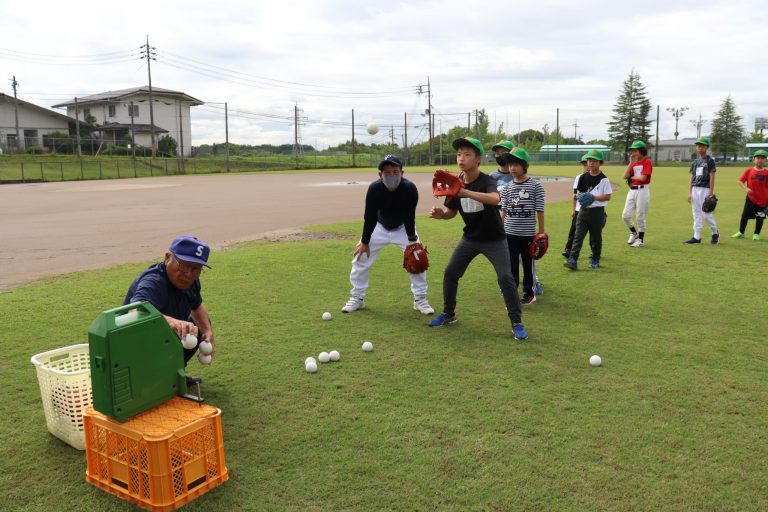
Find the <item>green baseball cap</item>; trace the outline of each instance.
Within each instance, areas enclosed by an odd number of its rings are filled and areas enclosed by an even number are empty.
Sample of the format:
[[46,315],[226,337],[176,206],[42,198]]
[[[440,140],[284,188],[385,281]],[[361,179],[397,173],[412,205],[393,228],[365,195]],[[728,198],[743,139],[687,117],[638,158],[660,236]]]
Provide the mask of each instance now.
[[754,157],[764,157],[768,158],[768,151],[760,149],[761,150],[757,150],[754,154]]
[[580,162],[583,163],[587,161],[587,154],[585,154],[581,157]]
[[456,150],[463,146],[470,146],[477,150],[479,155],[483,155],[485,151],[482,144],[479,140],[467,136],[467,137],[460,138],[453,141],[452,146]]
[[501,156],[507,164],[514,160],[522,161],[528,163],[530,159],[529,155],[526,150],[522,147],[515,147],[508,153],[506,153]]
[[701,145],[710,146],[710,138],[705,136],[702,136],[696,140],[694,144],[697,145]]
[[647,147],[646,143],[641,140],[635,140],[629,148],[630,149],[640,149],[645,148]]
[[592,149],[586,153],[583,158],[587,159],[591,159],[595,160],[604,161],[604,155],[602,151],[598,149]]
[[498,148],[504,148],[510,151],[515,147],[514,143],[512,141],[508,140],[501,140],[490,149],[495,152]]

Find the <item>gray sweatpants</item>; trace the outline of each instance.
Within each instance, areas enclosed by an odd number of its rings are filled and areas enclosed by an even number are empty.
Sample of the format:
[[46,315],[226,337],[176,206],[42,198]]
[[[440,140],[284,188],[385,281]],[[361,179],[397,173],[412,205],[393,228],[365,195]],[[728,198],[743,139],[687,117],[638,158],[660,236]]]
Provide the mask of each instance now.
[[471,261],[481,253],[491,262],[496,272],[498,284],[503,294],[509,317],[513,325],[521,322],[521,311],[517,287],[511,271],[510,256],[506,240],[503,238],[497,241],[485,242],[475,242],[462,237],[455,249],[445,270],[443,284],[444,306],[443,312],[454,316],[456,305],[459,279],[463,276]]

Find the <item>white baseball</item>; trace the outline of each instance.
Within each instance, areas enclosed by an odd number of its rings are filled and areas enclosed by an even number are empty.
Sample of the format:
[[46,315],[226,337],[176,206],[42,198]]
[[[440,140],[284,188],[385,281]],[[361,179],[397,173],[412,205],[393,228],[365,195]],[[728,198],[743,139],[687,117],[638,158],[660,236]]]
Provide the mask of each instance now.
[[589,359],[589,364],[594,367],[598,367],[602,365],[602,360],[600,356],[598,355],[592,355]]
[[205,340],[199,344],[198,349],[202,354],[207,355],[211,354],[213,351],[213,346],[209,341]]
[[369,352],[373,351],[374,347],[373,348],[373,343],[369,341],[365,341],[362,345],[362,350],[368,352]]
[[371,135],[375,135],[379,132],[379,128],[375,123],[371,122],[366,127],[367,132]]
[[322,319],[326,321],[331,320],[332,318],[332,316],[330,312],[324,312],[322,315]]
[[197,345],[197,341],[198,343],[197,337],[191,334],[187,334],[181,341],[182,344],[185,349],[194,349]]
[[330,361],[330,354],[327,352],[321,352],[318,356],[318,360],[322,363],[326,363]]
[[314,373],[317,372],[318,368],[317,363],[313,361],[309,361],[305,366],[305,370],[310,373]]
[[198,356],[198,359],[201,364],[206,365],[210,364],[212,361],[212,355],[208,354],[204,354],[200,353]]
[[305,366],[311,362],[316,364],[317,362],[315,358],[310,356],[311,357],[306,358],[305,361]]
[[340,360],[340,354],[338,351],[334,350],[329,353],[330,360],[335,362]]

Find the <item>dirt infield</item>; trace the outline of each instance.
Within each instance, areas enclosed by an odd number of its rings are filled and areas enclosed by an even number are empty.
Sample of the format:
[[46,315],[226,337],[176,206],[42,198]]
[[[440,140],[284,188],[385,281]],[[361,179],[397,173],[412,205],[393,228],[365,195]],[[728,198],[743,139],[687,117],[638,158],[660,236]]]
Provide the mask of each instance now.
[[[366,172],[344,173],[186,176],[121,180],[2,185],[0,192],[0,291],[47,276],[161,257],[173,236],[184,233],[194,234],[217,248],[248,240],[292,238],[306,225],[361,219],[367,185],[378,176],[371,170]],[[441,202],[431,196],[431,174],[415,173],[406,176],[417,184],[421,195],[418,212],[422,215]],[[557,182],[543,182],[549,202],[570,198],[571,179]]]

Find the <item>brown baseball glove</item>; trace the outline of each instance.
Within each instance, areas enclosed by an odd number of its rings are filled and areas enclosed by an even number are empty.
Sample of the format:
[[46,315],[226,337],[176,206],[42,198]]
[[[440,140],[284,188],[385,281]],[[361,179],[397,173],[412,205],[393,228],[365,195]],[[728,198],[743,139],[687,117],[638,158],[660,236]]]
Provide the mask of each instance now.
[[548,250],[549,240],[548,234],[544,233],[539,233],[534,236],[533,240],[529,246],[529,252],[531,256],[534,260],[538,260],[544,256]]
[[716,208],[718,199],[717,199],[716,195],[708,195],[704,200],[702,204],[702,212],[707,213],[713,212]]
[[464,186],[464,185],[460,177],[442,169],[439,169],[435,171],[432,183],[433,193],[434,197],[446,196],[455,197]]
[[428,269],[429,265],[428,253],[426,248],[422,244],[417,242],[406,246],[404,253],[403,267],[411,274],[419,274],[424,272]]

